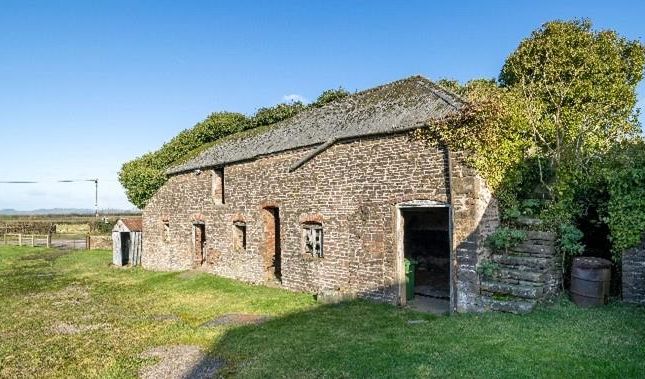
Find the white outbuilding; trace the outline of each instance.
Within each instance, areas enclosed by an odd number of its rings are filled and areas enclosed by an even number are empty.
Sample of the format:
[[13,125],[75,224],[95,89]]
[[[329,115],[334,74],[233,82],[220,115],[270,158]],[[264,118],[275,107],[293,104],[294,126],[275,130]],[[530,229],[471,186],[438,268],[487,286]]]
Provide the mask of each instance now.
[[113,264],[117,266],[124,266],[128,265],[133,266],[139,265],[141,260],[142,244],[142,222],[141,218],[124,218],[117,221],[112,231],[113,251]]

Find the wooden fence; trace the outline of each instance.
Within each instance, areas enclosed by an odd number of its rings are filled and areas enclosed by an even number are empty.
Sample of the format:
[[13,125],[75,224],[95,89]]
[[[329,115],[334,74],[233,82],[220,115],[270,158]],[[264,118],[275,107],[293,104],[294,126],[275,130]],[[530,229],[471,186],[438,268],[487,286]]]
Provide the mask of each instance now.
[[52,239],[50,234],[33,234],[11,233],[3,233],[3,245],[26,246],[31,246],[33,247],[38,246],[51,247]]
[[90,246],[90,236],[88,235],[83,236],[71,234],[67,235],[63,234],[58,234],[54,235],[50,234],[34,234],[12,233],[4,233],[2,237],[2,245],[19,246],[46,247],[48,248],[52,247],[64,249],[88,249]]

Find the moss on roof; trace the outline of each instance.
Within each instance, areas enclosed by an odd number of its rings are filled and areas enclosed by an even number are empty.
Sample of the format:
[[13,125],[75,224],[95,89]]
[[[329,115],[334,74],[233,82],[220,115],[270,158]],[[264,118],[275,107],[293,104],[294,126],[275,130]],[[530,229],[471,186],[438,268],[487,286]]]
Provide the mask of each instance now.
[[330,140],[379,134],[395,133],[424,125],[428,120],[440,118],[459,109],[463,103],[458,96],[438,86],[422,76],[415,76],[353,94],[319,108],[311,108],[281,122],[248,130],[228,136],[193,151],[174,166],[168,170],[169,175],[201,168],[223,166],[234,162],[246,160],[273,153],[309,146],[319,145]]

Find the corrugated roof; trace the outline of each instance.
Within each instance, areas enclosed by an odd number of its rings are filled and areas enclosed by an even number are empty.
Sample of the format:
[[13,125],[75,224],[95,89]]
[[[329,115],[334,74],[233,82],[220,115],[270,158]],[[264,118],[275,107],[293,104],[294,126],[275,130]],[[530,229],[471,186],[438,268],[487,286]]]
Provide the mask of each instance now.
[[193,159],[169,169],[166,173],[173,174],[209,167],[220,167],[230,163],[252,159],[260,156],[303,147],[320,145],[326,142],[371,135],[395,133],[423,126],[428,120],[440,118],[460,108],[463,104],[459,97],[421,76],[414,76],[357,93],[319,108],[312,108],[302,112],[291,118],[275,124],[261,133],[249,131],[232,136],[206,150]]
[[120,219],[125,226],[132,232],[138,232],[142,231],[142,219],[140,218],[124,218]]

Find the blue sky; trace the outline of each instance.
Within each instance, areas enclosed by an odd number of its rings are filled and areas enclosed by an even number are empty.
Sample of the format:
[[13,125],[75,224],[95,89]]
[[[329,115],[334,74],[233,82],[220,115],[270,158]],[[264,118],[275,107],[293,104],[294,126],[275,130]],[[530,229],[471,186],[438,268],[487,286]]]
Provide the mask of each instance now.
[[[631,39],[645,39],[645,1],[463,1],[458,2],[338,1],[54,1],[0,0],[0,180],[38,180],[40,184],[10,185],[0,184],[0,208],[30,209],[60,207],[93,207],[93,183],[55,184],[56,179],[100,178],[99,201],[100,208],[131,208],[116,177],[122,163],[153,149],[214,111],[226,110],[252,113],[255,109],[296,96],[312,100],[324,89],[341,86],[352,91],[364,89],[415,74],[434,79],[446,77],[463,81],[480,77],[496,77],[506,57],[530,32],[548,20],[590,17],[596,28],[612,28]],[[645,86],[640,86],[641,103],[645,102]]]

